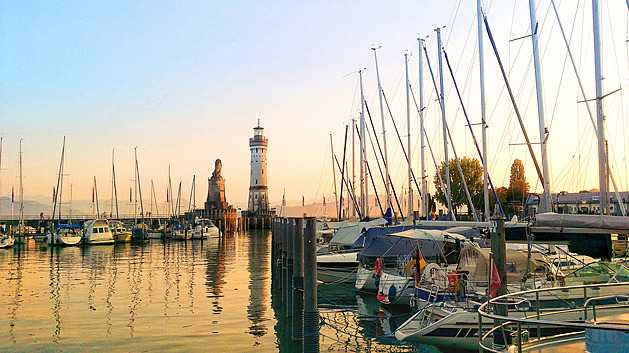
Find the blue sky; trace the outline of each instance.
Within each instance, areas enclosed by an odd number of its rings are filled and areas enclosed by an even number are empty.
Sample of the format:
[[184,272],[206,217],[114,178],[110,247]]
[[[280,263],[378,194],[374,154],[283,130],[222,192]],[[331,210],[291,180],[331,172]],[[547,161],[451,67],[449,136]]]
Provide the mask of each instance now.
[[[67,135],[67,181],[73,183],[75,199],[89,199],[93,176],[98,176],[99,192],[106,199],[111,167],[111,150],[116,149],[117,184],[127,190],[133,176],[133,148],[137,145],[143,186],[154,178],[159,199],[164,199],[168,165],[172,167],[172,178],[188,191],[193,174],[197,175],[197,200],[204,200],[215,158],[222,158],[229,202],[246,201],[249,169],[248,139],[259,118],[269,140],[269,183],[271,200],[279,200],[285,188],[289,199],[318,199],[332,192],[328,134],[333,133],[336,151],[341,151],[344,124],[358,115],[357,75],[343,76],[362,67],[367,68],[365,80],[366,97],[379,127],[372,44],[383,45],[378,54],[383,87],[391,101],[398,128],[406,130],[403,58],[406,49],[411,56],[411,82],[417,82],[417,36],[427,37],[432,64],[436,65],[434,27],[446,25],[443,39],[473,114],[478,117],[475,9],[473,2],[447,0],[442,2],[404,1],[393,4],[373,1],[324,2],[262,1],[211,1],[61,2],[7,1],[0,4],[0,132],[4,138],[1,195],[9,195],[11,185],[16,185],[18,140],[23,138],[25,194],[47,195],[56,181],[62,138]],[[578,97],[569,67],[561,77],[565,54],[557,40],[557,29],[548,18],[549,1],[539,1],[538,19],[541,24],[545,57],[547,110],[558,133],[552,134],[553,162],[552,173],[562,180],[576,149],[574,139],[589,146],[591,137],[586,137],[586,116],[575,108]],[[530,56],[530,39],[523,45],[507,41],[529,33],[528,4],[508,2],[483,2],[519,96],[530,133],[539,140],[531,71],[526,69]],[[490,130],[494,180],[508,182],[508,166],[513,158],[527,159],[524,149],[512,144],[522,142],[511,116],[488,40],[484,39],[488,76],[488,111],[493,112]],[[627,55],[627,4],[610,2],[603,15],[613,24],[604,25],[607,52],[608,92],[627,82]],[[589,66],[591,51],[589,5],[571,9],[570,4],[560,7],[571,27],[574,13],[579,14],[575,36],[583,36],[578,57],[585,80],[592,81]],[[448,120],[461,145],[457,147],[460,156],[475,154],[448,78]],[[619,122],[611,122],[612,143],[623,139],[626,104],[623,93],[608,104]],[[395,136],[389,135],[395,184],[405,185],[403,164]],[[439,141],[438,110],[433,104],[429,119],[436,150],[443,150]],[[620,176],[626,189],[625,143],[615,145]],[[589,151],[585,149],[577,175],[596,173]],[[574,185],[563,181],[555,189],[597,187],[595,174]],[[537,190],[533,165],[524,161],[533,189]],[[560,114],[554,104],[558,93],[568,91],[558,107],[571,110]],[[426,69],[424,90],[428,96],[433,89]],[[563,122],[561,116],[579,116],[578,122]]]

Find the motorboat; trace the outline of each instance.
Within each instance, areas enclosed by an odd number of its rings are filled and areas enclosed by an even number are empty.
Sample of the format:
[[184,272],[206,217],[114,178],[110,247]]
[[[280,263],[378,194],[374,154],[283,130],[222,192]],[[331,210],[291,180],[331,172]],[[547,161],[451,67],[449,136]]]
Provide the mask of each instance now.
[[220,237],[220,232],[217,226],[213,224],[212,220],[206,219],[197,219],[194,224],[193,228],[191,230],[191,239],[201,239],[216,238]]
[[111,231],[113,236],[116,243],[123,243],[130,242],[132,237],[132,232],[126,229],[121,221],[115,220],[109,220],[108,225]]
[[85,244],[114,244],[114,238],[112,233],[108,225],[108,221],[104,219],[98,219],[96,220],[91,220],[85,223],[84,227],[85,229],[84,236]]
[[3,234],[1,235],[0,236],[0,249],[5,248],[11,247],[13,246],[15,241],[14,237],[9,234]]
[[55,245],[63,246],[67,246],[80,245],[83,239],[83,230],[81,226],[77,225],[62,224],[57,226],[55,230],[49,237],[50,244]]

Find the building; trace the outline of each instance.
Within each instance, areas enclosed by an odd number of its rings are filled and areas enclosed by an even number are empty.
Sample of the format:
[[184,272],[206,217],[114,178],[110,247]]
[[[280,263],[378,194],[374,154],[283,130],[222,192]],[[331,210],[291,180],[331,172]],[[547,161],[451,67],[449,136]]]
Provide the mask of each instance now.
[[268,145],[268,139],[263,135],[264,130],[258,119],[258,126],[254,127],[254,136],[248,140],[251,153],[251,166],[247,216],[249,219],[249,226],[255,228],[270,228],[270,219],[274,216],[274,212],[270,210],[269,205],[267,181],[267,162],[266,153]]
[[[588,192],[570,193],[562,192],[557,194],[552,194],[551,197],[553,203],[553,207],[556,213],[571,214],[600,214],[599,192]],[[527,215],[531,216],[536,213],[540,198],[539,194],[529,194],[525,206],[525,211]],[[609,215],[621,215],[621,208],[615,193],[613,192],[609,193],[610,200],[609,205]],[[626,209],[629,209],[628,200],[629,202],[629,192],[624,191],[619,193],[621,199]]]

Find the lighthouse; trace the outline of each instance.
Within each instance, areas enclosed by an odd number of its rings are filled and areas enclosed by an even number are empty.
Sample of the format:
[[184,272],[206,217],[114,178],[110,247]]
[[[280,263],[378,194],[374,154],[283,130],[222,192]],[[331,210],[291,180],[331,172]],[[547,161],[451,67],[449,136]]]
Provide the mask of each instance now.
[[260,122],[258,118],[258,126],[253,128],[254,132],[254,136],[249,139],[249,143],[251,154],[251,163],[250,184],[248,202],[248,213],[251,215],[262,215],[268,213],[269,209],[267,178],[267,167],[266,152],[268,145],[268,140],[263,134],[264,129],[260,126]]

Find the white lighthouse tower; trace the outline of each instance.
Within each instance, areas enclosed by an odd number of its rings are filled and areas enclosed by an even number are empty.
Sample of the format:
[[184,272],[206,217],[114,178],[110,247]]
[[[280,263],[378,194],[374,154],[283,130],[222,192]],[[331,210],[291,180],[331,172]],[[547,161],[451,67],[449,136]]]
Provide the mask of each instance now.
[[268,191],[267,182],[267,167],[266,152],[268,145],[268,140],[263,134],[263,129],[258,118],[258,126],[254,128],[254,137],[249,139],[249,144],[251,152],[251,164],[250,183],[248,203],[248,210],[249,214],[263,214],[269,211]]

